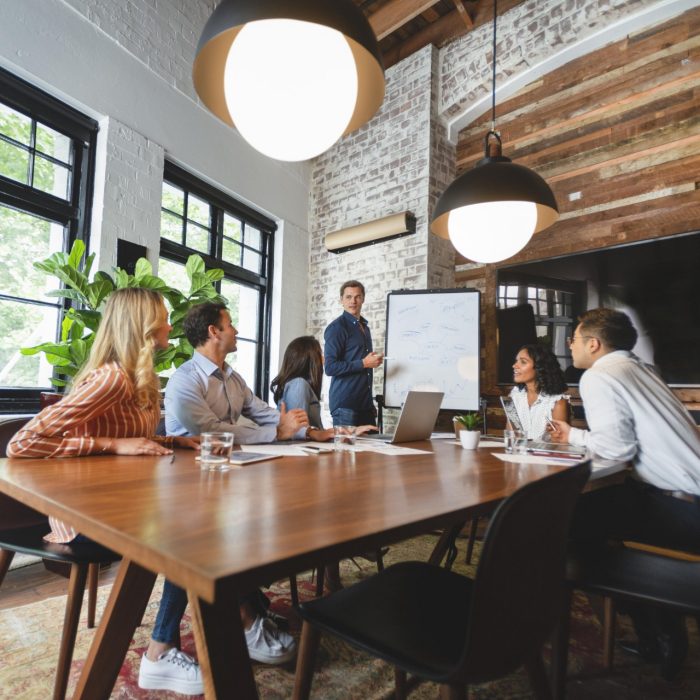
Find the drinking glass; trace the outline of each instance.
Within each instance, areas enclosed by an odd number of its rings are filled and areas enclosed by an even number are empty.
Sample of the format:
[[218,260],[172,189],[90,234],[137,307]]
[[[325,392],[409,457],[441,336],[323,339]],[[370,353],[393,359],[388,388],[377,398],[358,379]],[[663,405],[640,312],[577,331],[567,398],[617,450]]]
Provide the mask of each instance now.
[[201,434],[200,443],[200,465],[202,470],[225,471],[230,469],[230,458],[234,440],[234,433],[226,432],[206,432]]
[[503,434],[504,438],[504,451],[509,454],[519,453],[523,453],[526,451],[527,439],[522,431],[514,430],[510,430],[506,429]]
[[351,451],[356,441],[356,426],[344,425],[339,426],[334,426],[334,449],[337,451]]

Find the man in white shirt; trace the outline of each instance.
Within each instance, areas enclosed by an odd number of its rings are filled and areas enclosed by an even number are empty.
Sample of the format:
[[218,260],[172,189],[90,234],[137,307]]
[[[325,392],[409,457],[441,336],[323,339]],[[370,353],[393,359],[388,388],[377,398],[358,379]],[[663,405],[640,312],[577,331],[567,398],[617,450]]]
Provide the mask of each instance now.
[[[655,545],[700,551],[700,433],[692,417],[655,371],[630,352],[636,343],[637,333],[626,313],[600,307],[583,313],[570,343],[574,366],[586,370],[580,381],[580,390],[589,430],[576,429],[561,421],[553,421],[557,429],[552,434],[552,440],[585,446],[602,458],[631,461],[634,473],[621,485],[595,491],[581,498],[572,524],[572,538],[577,541],[603,541],[609,538],[633,540]],[[662,660],[662,674],[671,678],[679,669],[688,648],[683,618],[666,614],[649,614],[649,610],[630,610],[640,638],[639,650],[645,658]]]

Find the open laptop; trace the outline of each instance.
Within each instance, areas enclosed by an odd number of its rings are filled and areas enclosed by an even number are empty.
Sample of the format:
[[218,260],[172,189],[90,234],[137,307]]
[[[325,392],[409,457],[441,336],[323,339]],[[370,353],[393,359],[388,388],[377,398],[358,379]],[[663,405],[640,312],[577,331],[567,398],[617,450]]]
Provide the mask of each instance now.
[[[560,453],[570,455],[581,455],[585,454],[585,448],[578,446],[556,443],[543,440],[528,440],[527,448],[529,452],[538,451],[544,451],[552,453]],[[509,397],[499,397],[507,419],[514,430],[524,431],[522,423],[519,417],[513,400]]]
[[376,434],[368,433],[362,436],[364,438],[380,440],[394,444],[429,439],[435,425],[444,395],[444,392],[408,391],[394,434]]

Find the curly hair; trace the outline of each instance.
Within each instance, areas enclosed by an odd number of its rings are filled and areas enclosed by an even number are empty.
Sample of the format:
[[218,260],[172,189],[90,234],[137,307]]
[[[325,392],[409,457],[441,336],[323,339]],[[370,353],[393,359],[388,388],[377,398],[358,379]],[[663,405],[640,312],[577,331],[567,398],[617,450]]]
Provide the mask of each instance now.
[[[535,384],[538,392],[548,395],[555,395],[560,394],[566,391],[567,387],[562,370],[556,358],[552,352],[548,347],[538,344],[528,344],[521,347],[518,352],[525,350],[533,361],[535,372]],[[526,386],[522,384],[517,385],[520,390],[525,390]]]
[[275,402],[278,403],[282,397],[286,384],[293,379],[300,377],[308,381],[316,395],[320,397],[323,372],[322,351],[319,342],[312,336],[302,336],[291,341],[285,352],[278,376],[273,379],[270,387],[273,392]]

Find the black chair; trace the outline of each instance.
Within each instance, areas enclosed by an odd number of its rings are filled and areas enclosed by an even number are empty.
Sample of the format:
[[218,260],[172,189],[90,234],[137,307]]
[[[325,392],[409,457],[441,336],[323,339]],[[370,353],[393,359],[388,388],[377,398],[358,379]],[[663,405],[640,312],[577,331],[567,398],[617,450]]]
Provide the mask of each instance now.
[[680,558],[617,543],[602,543],[572,547],[569,553],[567,565],[567,583],[560,626],[553,647],[553,673],[555,696],[564,697],[568,651],[570,610],[572,593],[575,588],[604,598],[604,666],[611,669],[614,649],[615,601],[622,600],[668,609],[684,615],[700,616],[700,561],[695,557]]
[[[68,545],[49,543],[42,539],[50,530],[47,517],[0,493],[0,587],[16,553],[31,554],[48,561],[64,563],[70,565],[70,574],[66,607],[53,695],[54,700],[64,700],[83,598],[87,580],[89,589],[87,622],[89,629],[95,626],[96,593],[100,565],[119,561],[119,555],[93,542],[80,542]],[[4,457],[9,439],[30,419],[18,418],[0,421],[0,456]]]
[[301,700],[309,696],[316,652],[322,631],[331,633],[395,666],[396,698],[406,697],[407,673],[442,684],[443,698],[467,698],[467,683],[481,683],[507,675],[524,664],[537,697],[552,697],[540,652],[554,628],[559,612],[569,523],[576,499],[590,473],[590,463],[586,462],[523,487],[499,505],[489,524],[474,580],[424,562],[407,562],[394,565],[373,577],[330,596],[302,604],[298,610],[304,619],[293,698]]

